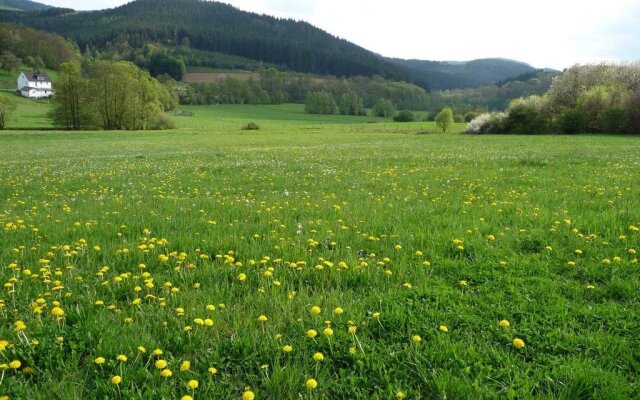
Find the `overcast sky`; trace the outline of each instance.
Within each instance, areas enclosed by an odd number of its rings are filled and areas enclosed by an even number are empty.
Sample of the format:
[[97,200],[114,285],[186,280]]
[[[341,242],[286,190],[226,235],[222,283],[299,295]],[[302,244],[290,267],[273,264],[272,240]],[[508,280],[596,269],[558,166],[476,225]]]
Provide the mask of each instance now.
[[[466,60],[490,57],[510,58],[530,63],[536,67],[550,67],[560,69],[578,63],[598,61],[634,61],[640,58],[640,0],[539,0],[532,2],[513,0],[450,0],[446,1],[398,0],[392,1],[366,0],[228,0],[226,2],[244,10],[304,20],[335,35],[386,56],[435,60]],[[50,5],[69,7],[80,10],[114,7],[129,2],[125,0],[39,0]]]

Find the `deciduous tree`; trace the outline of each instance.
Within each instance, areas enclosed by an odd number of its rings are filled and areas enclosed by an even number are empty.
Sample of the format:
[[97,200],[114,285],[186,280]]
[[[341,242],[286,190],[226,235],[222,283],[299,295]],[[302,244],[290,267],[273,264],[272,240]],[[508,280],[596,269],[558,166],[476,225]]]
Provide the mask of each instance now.
[[0,96],[0,129],[4,129],[9,116],[16,108],[16,104],[12,100],[5,96]]
[[453,113],[452,109],[446,106],[436,117],[436,123],[439,128],[445,133],[448,129],[454,122]]

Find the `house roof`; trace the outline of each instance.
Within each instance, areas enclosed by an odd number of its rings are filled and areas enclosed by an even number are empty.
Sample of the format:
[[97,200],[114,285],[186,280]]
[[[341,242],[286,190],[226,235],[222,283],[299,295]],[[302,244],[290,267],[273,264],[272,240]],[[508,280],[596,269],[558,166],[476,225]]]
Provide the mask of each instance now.
[[44,72],[36,71],[25,71],[27,72],[23,72],[23,73],[29,81],[38,82],[51,82],[51,80],[48,75]]

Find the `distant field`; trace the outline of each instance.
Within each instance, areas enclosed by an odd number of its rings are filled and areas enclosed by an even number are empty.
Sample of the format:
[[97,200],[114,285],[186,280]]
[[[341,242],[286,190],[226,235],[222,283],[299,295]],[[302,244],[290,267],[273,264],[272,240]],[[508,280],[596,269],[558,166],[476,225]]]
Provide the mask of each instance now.
[[[430,127],[435,131],[435,125],[424,123],[397,124],[390,119],[366,116],[314,115],[305,113],[303,105],[295,104],[286,104],[282,105],[243,105],[179,106],[177,111],[186,111],[194,113],[194,117],[173,117],[180,128],[204,129],[218,127],[222,127],[229,130],[238,129],[250,122],[259,122],[263,128],[279,128],[290,125],[324,125],[328,124],[335,125],[376,124],[376,129],[386,129],[425,128]],[[458,124],[452,129],[460,131],[464,128],[464,124]],[[417,112],[416,116],[420,118],[426,118],[426,112]]]
[[[14,399],[178,399],[188,394],[196,399],[240,399],[252,392],[256,399],[562,399],[626,399],[639,397],[640,252],[640,142],[637,137],[569,136],[475,136],[436,133],[433,124],[368,123],[368,118],[316,117],[302,113],[299,105],[192,107],[195,117],[177,117],[179,130],[159,132],[0,132],[0,277],[4,285],[0,300],[1,395]],[[242,131],[240,127],[251,120],[264,127],[258,131]]]
[[[286,125],[330,125],[377,124],[376,129],[393,130],[409,128],[418,130],[425,129],[435,131],[435,125],[421,122],[410,124],[396,124],[390,119],[371,117],[363,117],[332,115],[313,115],[305,113],[303,105],[295,104],[286,104],[282,105],[242,105],[180,106],[174,111],[166,113],[177,122],[179,129],[223,129],[227,130],[240,129],[249,122],[261,121],[260,125],[264,128],[275,127]],[[52,128],[51,123],[46,116],[51,104],[48,100],[33,100],[24,98],[14,93],[0,92],[0,96],[8,96],[17,103],[17,109],[8,121],[7,128]],[[187,111],[193,113],[194,117],[187,117],[175,116],[176,112]],[[416,118],[422,119],[426,118],[426,112],[415,112]],[[464,128],[464,124],[456,124],[452,130],[460,131]]]
[[185,75],[184,81],[190,83],[216,83],[221,82],[229,78],[234,78],[242,80],[247,80],[251,78],[258,78],[259,74],[255,72],[247,71],[218,71],[214,72],[190,72]]
[[[233,70],[218,69],[199,67],[190,67],[184,78],[184,81],[190,83],[218,83],[230,78],[234,78],[242,80],[248,80],[252,78],[259,79],[260,73],[255,71]],[[321,83],[335,80],[336,78],[332,76],[325,76],[310,74],[301,74],[315,83]]]

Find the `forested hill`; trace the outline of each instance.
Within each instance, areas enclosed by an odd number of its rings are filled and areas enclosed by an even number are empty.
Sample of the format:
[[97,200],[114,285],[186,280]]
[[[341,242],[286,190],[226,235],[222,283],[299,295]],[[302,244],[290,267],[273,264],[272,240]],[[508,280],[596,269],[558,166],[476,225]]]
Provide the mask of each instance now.
[[7,10],[28,11],[32,11],[43,10],[51,8],[50,6],[43,4],[27,0],[0,0],[0,10]]
[[475,88],[493,84],[527,73],[533,73],[537,70],[529,65],[521,62],[505,59],[482,59],[465,62],[445,62],[414,60],[388,59],[392,62],[409,70],[411,80],[415,83],[433,90],[446,90],[468,88]]
[[77,12],[67,9],[56,9],[24,13],[0,11],[0,21],[15,22],[38,29],[58,33],[77,42],[81,49],[88,47],[104,48],[108,44],[126,40],[127,45],[140,48],[154,42],[169,46],[188,45],[193,49],[229,54],[276,65],[282,68],[295,71],[346,76],[362,75],[367,76],[379,75],[395,79],[409,79],[406,70],[389,62],[381,57],[349,42],[335,37],[305,22],[283,19],[241,11],[231,6],[217,2],[194,0],[138,0],[114,9],[88,12]]

